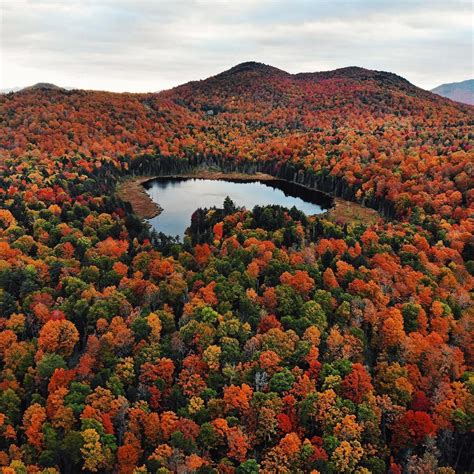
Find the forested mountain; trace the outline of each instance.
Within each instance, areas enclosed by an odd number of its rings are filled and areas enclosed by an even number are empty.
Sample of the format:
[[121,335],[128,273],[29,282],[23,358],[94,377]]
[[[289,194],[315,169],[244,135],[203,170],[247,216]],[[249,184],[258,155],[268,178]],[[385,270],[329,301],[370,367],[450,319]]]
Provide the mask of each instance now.
[[451,83],[443,84],[435,88],[430,92],[432,92],[455,101],[467,104],[474,105],[474,79],[470,79],[465,81],[455,83]]
[[[0,96],[0,465],[5,473],[33,472],[206,473],[467,472],[472,470],[473,389],[472,294],[474,268],[473,219],[473,109],[422,90],[394,74],[351,67],[328,72],[292,74],[258,63],[244,63],[216,76],[156,94],[121,94],[91,91],[36,88]],[[184,243],[151,232],[116,193],[118,182],[133,176],[178,173],[211,166],[226,171],[263,172],[325,191],[379,210],[381,218],[374,224],[339,223],[336,217],[311,217],[276,206],[239,209],[229,200],[214,209],[196,209]]]
[[19,91],[41,89],[46,89],[59,90],[63,89],[67,90],[71,90],[73,88],[63,88],[51,83],[41,83],[41,82],[33,85],[22,88],[21,87],[17,87],[2,89],[0,89],[0,92],[5,94],[10,93],[14,93]]

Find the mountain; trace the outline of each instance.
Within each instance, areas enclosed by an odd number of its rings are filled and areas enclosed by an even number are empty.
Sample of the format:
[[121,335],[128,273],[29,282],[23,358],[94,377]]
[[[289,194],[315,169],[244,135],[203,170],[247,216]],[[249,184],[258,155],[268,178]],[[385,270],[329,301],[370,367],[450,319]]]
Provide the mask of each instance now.
[[219,77],[226,77],[231,76],[236,74],[247,73],[254,74],[258,76],[268,77],[273,76],[288,76],[289,73],[275,67],[261,63],[252,61],[241,63],[232,68],[217,75]]
[[22,89],[23,91],[34,90],[65,90],[65,89],[54,84],[50,83],[41,83],[41,82],[35,84],[31,86],[28,86]]
[[[395,74],[352,67],[317,73],[292,74],[251,61],[205,80],[192,82],[161,93],[137,94],[38,87],[0,96],[0,462],[3,472],[204,473],[332,473],[473,472],[473,396],[472,292],[474,288],[473,193],[472,173],[474,108],[418,88]],[[328,214],[312,216],[278,206],[256,206],[252,211],[215,200],[216,208],[195,210],[184,243],[155,232],[133,212],[129,191],[148,199],[140,184],[154,176],[207,173],[211,170],[239,173],[261,172],[339,197]]]
[[[257,62],[248,62],[237,65],[228,70],[204,80],[198,81],[192,81],[163,93],[169,96],[192,88],[196,92],[208,93],[212,88],[220,89],[224,92],[240,92],[245,94],[249,92],[246,88],[250,88],[251,90],[271,87],[283,90],[289,84],[303,90],[307,84],[320,85],[319,89],[328,88],[332,84],[336,83],[342,86],[349,84],[375,84],[385,87],[402,89],[406,92],[428,97],[424,90],[412,85],[405,79],[395,74],[388,72],[370,70],[358,67],[346,67],[330,71],[292,74],[277,68]],[[294,91],[287,90],[285,94],[290,94]]]
[[474,79],[470,79],[461,82],[449,83],[443,84],[431,90],[432,92],[455,101],[471,105],[474,105]]
[[39,90],[72,90],[72,87],[61,87],[51,83],[44,83],[40,82],[33,85],[22,88],[23,87],[16,87],[0,89],[0,94],[5,94],[18,92],[22,91]]
[[216,125],[232,129],[242,137],[242,127],[269,129],[281,129],[308,132],[318,129],[330,129],[336,125],[353,127],[354,115],[365,121],[361,128],[369,129],[375,117],[391,121],[395,117],[402,117],[408,121],[427,115],[434,119],[446,115],[454,107],[459,111],[459,107],[435,94],[417,87],[398,75],[389,72],[369,70],[358,67],[350,67],[324,72],[291,74],[287,72],[261,63],[247,62],[204,80],[191,82],[160,93],[158,97],[171,100],[194,114],[206,113],[212,117],[220,117]]

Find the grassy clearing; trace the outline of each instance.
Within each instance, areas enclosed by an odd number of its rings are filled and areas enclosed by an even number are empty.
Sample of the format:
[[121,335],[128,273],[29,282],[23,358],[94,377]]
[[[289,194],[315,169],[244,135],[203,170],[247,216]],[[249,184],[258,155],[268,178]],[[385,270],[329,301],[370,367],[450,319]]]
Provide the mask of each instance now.
[[362,205],[339,198],[335,198],[335,204],[334,208],[327,212],[327,217],[333,221],[342,224],[346,224],[359,223],[367,225],[373,224],[382,217],[380,215],[376,210],[362,206]]

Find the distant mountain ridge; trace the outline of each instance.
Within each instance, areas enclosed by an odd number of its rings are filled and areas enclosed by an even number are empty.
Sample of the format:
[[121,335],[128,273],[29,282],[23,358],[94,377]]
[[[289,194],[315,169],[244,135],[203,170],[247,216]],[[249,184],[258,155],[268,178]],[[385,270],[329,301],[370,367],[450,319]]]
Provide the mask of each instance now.
[[23,90],[39,89],[54,90],[59,90],[64,89],[64,88],[51,83],[46,83],[40,82],[30,86],[28,86],[22,89]]
[[[277,81],[281,84],[323,83],[327,81],[336,81],[350,83],[359,82],[371,82],[381,86],[399,90],[403,92],[430,100],[434,99],[433,94],[465,104],[474,105],[474,79],[453,83],[443,84],[429,91],[420,88],[397,74],[390,72],[366,69],[358,66],[350,66],[327,71],[291,73],[267,64],[254,61],[249,61],[238,64],[227,70],[203,80],[192,81],[175,87],[171,89],[149,93],[169,97],[174,99],[187,89],[191,88],[201,93],[209,93],[214,86],[220,89],[227,89],[227,93],[234,93],[256,81],[270,81],[273,87]],[[71,87],[63,87],[50,83],[41,82],[25,87],[13,87],[0,89],[0,95],[25,91],[42,90],[70,91],[77,88]]]
[[302,81],[309,81],[316,82],[334,79],[342,79],[363,81],[368,80],[383,81],[389,84],[417,87],[402,77],[390,72],[371,70],[356,66],[350,66],[327,71],[309,72],[303,72],[292,74],[281,69],[258,62],[251,61],[239,64],[225,71],[201,81],[195,81],[175,87],[174,90],[188,84],[194,84],[227,79],[231,77],[248,78],[275,78]]
[[459,82],[449,83],[443,84],[431,90],[432,92],[455,101],[471,105],[474,105],[474,79],[470,79],[463,81]]
[[0,93],[3,94],[13,93],[22,91],[37,90],[71,90],[74,88],[68,87],[61,87],[51,83],[40,82],[29,86],[23,87],[16,87],[6,88],[0,89]]
[[[352,66],[329,71],[300,73],[292,74],[272,66],[256,62],[245,62],[204,80],[192,81],[159,93],[157,97],[169,99],[193,112],[205,111],[212,115],[223,112],[247,114],[249,120],[260,121],[262,118],[279,115],[279,119],[303,128],[320,127],[314,118],[317,114],[321,120],[331,120],[329,116],[341,123],[345,122],[348,112],[355,109],[368,116],[381,113],[405,116],[417,109],[421,112],[427,106],[439,107],[446,99],[414,85],[399,75],[389,72],[373,70]],[[299,118],[295,119],[294,110],[298,110]]]

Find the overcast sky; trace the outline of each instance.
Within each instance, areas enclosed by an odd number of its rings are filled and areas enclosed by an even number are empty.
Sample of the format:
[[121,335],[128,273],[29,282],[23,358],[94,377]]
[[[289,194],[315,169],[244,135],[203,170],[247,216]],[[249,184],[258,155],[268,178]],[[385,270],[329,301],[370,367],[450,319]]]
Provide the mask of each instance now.
[[394,72],[425,88],[431,88],[443,83],[473,78],[473,8],[470,0],[225,0],[1,0],[1,61],[0,88],[30,85],[37,82],[51,82],[61,86],[118,91],[158,91],[192,80],[205,78],[223,71],[241,62],[253,60],[270,64],[292,73],[328,70],[352,65]]

